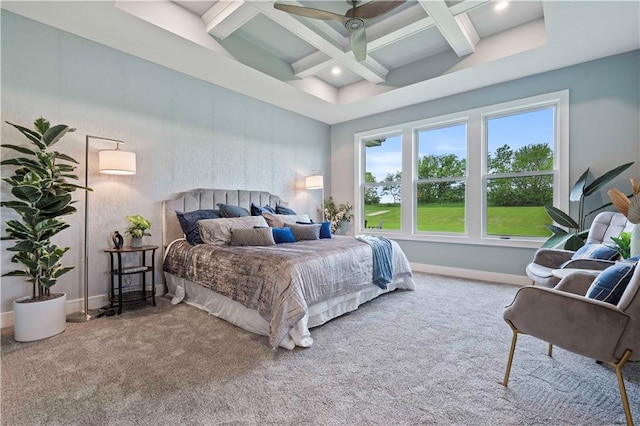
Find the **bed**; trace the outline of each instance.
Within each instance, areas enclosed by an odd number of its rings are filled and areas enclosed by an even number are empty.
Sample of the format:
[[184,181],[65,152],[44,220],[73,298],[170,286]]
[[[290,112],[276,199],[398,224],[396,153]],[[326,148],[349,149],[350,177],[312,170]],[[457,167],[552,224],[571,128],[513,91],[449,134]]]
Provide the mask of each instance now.
[[[380,260],[374,258],[375,247],[355,237],[334,235],[330,238],[325,238],[265,246],[243,245],[239,246],[206,244],[191,245],[185,239],[176,212],[192,212],[207,209],[218,209],[218,205],[238,206],[250,211],[252,203],[257,206],[287,205],[279,197],[263,191],[198,189],[183,193],[163,203],[163,236],[164,254],[163,269],[167,290],[174,304],[186,303],[206,311],[247,331],[268,337],[270,346],[291,349],[297,346],[308,347],[314,343],[309,329],[356,309],[362,304],[385,293],[398,289],[415,290],[408,260],[396,242],[386,240],[391,247],[388,265],[393,267],[389,282],[379,286],[373,265]],[[219,226],[220,220],[211,219],[199,223]]]

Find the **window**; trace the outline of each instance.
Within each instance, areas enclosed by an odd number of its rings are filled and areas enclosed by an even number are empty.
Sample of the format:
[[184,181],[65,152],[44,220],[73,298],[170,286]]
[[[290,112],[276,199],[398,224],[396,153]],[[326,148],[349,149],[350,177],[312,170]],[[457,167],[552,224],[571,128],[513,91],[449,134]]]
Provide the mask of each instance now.
[[551,222],[544,209],[544,205],[553,205],[566,210],[568,202],[568,90],[533,97],[359,133],[355,135],[357,162],[357,200],[354,210],[360,225],[356,232],[378,227],[375,232],[393,234],[394,238],[535,247],[550,234],[544,225]]
[[467,145],[466,123],[459,124],[416,131],[418,147],[417,168],[416,207],[417,211],[416,231],[465,233],[466,169]]
[[396,230],[400,230],[400,215],[402,195],[401,183],[402,179],[402,148],[400,135],[392,135],[374,139],[370,139],[364,142],[365,157],[364,187],[363,191],[364,209],[363,228],[369,228]]

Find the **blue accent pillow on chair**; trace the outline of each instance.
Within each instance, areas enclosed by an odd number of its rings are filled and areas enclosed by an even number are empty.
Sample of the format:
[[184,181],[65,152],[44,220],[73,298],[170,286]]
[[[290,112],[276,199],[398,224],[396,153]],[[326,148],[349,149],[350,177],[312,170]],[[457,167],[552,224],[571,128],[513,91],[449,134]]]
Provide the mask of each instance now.
[[285,227],[273,227],[271,228],[273,235],[273,237],[276,243],[276,244],[285,243],[293,243],[297,241],[294,236],[291,228]]
[[619,253],[614,247],[604,244],[590,243],[586,244],[575,252],[572,257],[573,260],[578,259],[589,259],[610,260],[614,260],[619,257]]
[[624,261],[616,263],[602,271],[593,282],[586,293],[586,297],[617,305],[633,275],[638,262],[628,259]]
[[198,220],[209,219],[217,219],[222,217],[219,210],[208,210],[204,209],[190,212],[181,212],[175,211],[182,229],[187,241],[192,245],[202,244],[203,242],[200,236],[198,225]]
[[292,215],[296,215],[297,213],[293,210],[287,207],[283,206],[279,204],[276,204],[276,214]]

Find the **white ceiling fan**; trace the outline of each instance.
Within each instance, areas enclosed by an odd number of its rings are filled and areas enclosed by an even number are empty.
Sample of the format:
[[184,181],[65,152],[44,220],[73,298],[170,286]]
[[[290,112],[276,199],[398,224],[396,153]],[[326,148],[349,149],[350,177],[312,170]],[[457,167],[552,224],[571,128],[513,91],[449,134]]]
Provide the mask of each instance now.
[[362,61],[366,59],[367,47],[365,29],[365,25],[367,20],[380,16],[403,4],[405,0],[377,1],[371,1],[359,6],[357,0],[346,0],[352,6],[344,16],[331,12],[312,8],[275,3],[274,7],[285,12],[309,18],[328,20],[334,20],[342,23],[345,27],[348,33],[352,51],[358,61]]

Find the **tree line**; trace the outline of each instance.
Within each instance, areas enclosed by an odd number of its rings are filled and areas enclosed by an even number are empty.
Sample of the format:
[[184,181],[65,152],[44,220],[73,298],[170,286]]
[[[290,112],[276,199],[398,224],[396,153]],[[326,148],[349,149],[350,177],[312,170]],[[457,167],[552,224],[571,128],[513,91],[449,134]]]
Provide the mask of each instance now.
[[[420,158],[418,165],[418,179],[452,179],[447,181],[427,183],[419,183],[417,187],[418,204],[430,204],[463,203],[465,198],[465,189],[464,177],[466,173],[466,159],[453,154],[441,154],[439,155],[425,155]],[[487,182],[487,198],[489,206],[539,206],[551,203],[553,192],[553,175],[537,176],[489,178]],[[496,149],[495,155],[488,155],[487,166],[490,174],[495,174],[553,170],[553,152],[548,143],[539,143],[524,146],[515,150],[506,144]],[[382,182],[378,182],[370,172],[365,173],[365,183],[388,183],[383,186],[365,188],[365,204],[379,204],[382,198],[388,196],[392,198],[395,205],[401,202],[400,182],[402,175],[401,171],[387,174]]]

